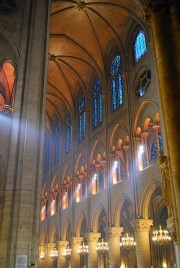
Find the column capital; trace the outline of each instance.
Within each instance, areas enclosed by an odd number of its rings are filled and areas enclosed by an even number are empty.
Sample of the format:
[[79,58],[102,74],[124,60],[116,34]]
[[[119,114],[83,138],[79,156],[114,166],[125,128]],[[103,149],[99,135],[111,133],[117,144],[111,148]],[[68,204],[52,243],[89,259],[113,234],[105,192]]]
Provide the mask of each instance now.
[[80,244],[81,242],[82,240],[83,242],[83,237],[72,237],[71,240],[73,244]]
[[85,236],[88,242],[97,242],[99,238],[101,235],[101,233],[88,232]]
[[131,221],[131,225],[134,229],[136,231],[149,231],[150,228],[153,224],[153,220],[147,219],[138,219],[134,221]]
[[58,248],[65,247],[69,244],[69,241],[65,241],[59,240],[61,241],[57,241],[56,244]]
[[120,238],[122,231],[123,233],[124,228],[122,227],[107,227],[105,231],[109,239],[110,238]]

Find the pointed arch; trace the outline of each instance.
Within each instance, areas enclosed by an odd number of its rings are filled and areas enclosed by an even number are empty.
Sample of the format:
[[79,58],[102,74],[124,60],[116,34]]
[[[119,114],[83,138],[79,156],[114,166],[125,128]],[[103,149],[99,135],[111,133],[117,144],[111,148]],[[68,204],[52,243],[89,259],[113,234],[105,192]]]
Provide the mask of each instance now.
[[76,236],[79,237],[80,236],[81,228],[82,223],[84,219],[86,219],[85,213],[82,211],[81,211],[77,218],[76,224],[75,231]]
[[62,241],[66,241],[67,235],[68,227],[71,226],[71,223],[69,218],[68,217],[62,225],[61,234]]
[[120,197],[115,206],[113,212],[113,218],[112,216],[113,223],[115,227],[119,227],[120,225],[120,220],[121,210],[123,205],[126,200],[130,202],[129,203],[133,204],[132,203],[132,202],[130,198],[125,194],[123,193]]
[[150,202],[151,197],[153,193],[157,188],[158,187],[162,187],[161,183],[160,182],[155,180],[155,181],[150,182],[145,189],[142,195],[142,197],[140,201],[140,217],[145,218],[143,219],[148,219],[148,214]]
[[93,214],[92,221],[92,231],[94,232],[98,232],[98,222],[101,212],[104,211],[104,212],[107,216],[107,212],[104,206],[100,203],[96,208]]

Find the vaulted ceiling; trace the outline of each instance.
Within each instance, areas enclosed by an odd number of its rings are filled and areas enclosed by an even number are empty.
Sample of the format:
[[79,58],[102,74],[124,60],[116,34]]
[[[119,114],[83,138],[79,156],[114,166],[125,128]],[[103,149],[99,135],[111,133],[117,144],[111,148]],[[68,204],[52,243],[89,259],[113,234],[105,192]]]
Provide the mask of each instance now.
[[47,103],[46,109],[47,113],[46,122],[56,118],[63,117],[67,110],[73,115],[75,111],[75,107],[78,94],[81,90],[86,95],[88,92],[90,83],[93,77],[98,76],[101,80],[102,84],[106,83],[107,64],[108,58],[113,49],[118,47],[125,52],[125,47],[124,40],[127,36],[130,28],[135,22],[142,23],[141,19],[143,16],[143,8],[139,0],[95,0],[75,1],[67,0],[65,1],[57,0],[52,2],[51,10],[50,25],[49,63],[48,70],[48,80]]

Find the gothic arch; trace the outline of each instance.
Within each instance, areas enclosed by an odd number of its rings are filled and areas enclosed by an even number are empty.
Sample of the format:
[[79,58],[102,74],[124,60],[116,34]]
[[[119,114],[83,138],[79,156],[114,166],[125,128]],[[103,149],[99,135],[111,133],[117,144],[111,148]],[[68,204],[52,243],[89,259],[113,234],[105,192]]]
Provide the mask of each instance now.
[[48,227],[49,231],[49,241],[51,242],[55,242],[56,238],[57,238],[57,234],[58,230],[57,229],[57,225],[55,221],[53,221],[49,223],[49,229]]
[[96,208],[93,215],[92,224],[92,231],[94,232],[98,232],[98,223],[99,217],[102,211],[104,211],[107,216],[107,213],[105,207],[100,203]]
[[86,220],[86,218],[85,214],[82,210],[81,213],[78,215],[76,223],[75,232],[76,236],[79,237],[80,236],[81,228],[82,223],[85,218]]
[[149,184],[148,184],[142,195],[142,197],[140,201],[140,206],[139,208],[140,214],[139,216],[145,219],[148,219],[148,214],[150,202],[151,197],[153,193],[156,189],[158,187],[162,187],[161,183],[157,181],[153,181]]
[[71,223],[68,217],[62,225],[63,226],[61,231],[62,233],[61,232],[61,237],[63,241],[66,241],[67,233],[69,225],[71,226]]
[[122,194],[116,204],[113,211],[113,218],[112,216],[113,223],[115,227],[119,227],[120,225],[120,220],[121,210],[123,205],[126,200],[128,200],[132,205],[132,201],[131,200],[127,195],[123,194]]
[[151,118],[153,120],[155,117],[155,113],[156,115],[158,111],[158,107],[157,103],[151,100],[145,100],[141,105],[138,110],[134,121],[134,135],[135,135],[137,128],[140,127],[142,128],[142,131],[144,131],[144,124],[147,118]]
[[114,144],[115,146],[114,141],[116,137],[116,133],[121,135],[118,135],[120,139],[121,137],[125,143],[126,138],[129,134],[127,128],[124,124],[118,123],[120,124],[117,124],[114,128],[110,138],[110,144],[109,142],[110,149],[110,151],[112,147]]

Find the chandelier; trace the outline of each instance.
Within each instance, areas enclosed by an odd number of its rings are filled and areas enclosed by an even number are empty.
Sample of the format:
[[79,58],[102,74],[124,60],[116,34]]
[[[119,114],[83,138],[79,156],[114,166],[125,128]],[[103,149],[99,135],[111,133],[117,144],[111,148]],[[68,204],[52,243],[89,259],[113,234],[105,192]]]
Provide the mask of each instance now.
[[101,254],[104,254],[108,252],[109,251],[108,242],[104,241],[102,237],[102,240],[97,243],[96,251]]
[[45,255],[44,251],[43,253],[42,251],[41,254],[39,257],[40,259],[44,259]]
[[71,256],[71,249],[68,244],[67,247],[64,249],[63,256],[67,258]]
[[52,251],[51,250],[50,257],[53,259],[57,259],[58,257],[58,251],[56,247],[56,245]]
[[134,241],[134,237],[130,237],[128,233],[126,233],[125,236],[124,235],[121,239],[120,246],[123,247],[128,250],[136,246],[136,242]]
[[77,251],[79,255],[87,255],[89,251],[88,250],[88,245],[87,245],[83,242],[85,241],[81,242],[81,245],[79,247],[78,251]]
[[161,226],[159,226],[159,230],[157,230],[153,231],[152,241],[156,244],[159,245],[165,245],[169,243],[170,241],[171,243],[171,237],[169,236],[169,232],[166,230],[162,230]]

